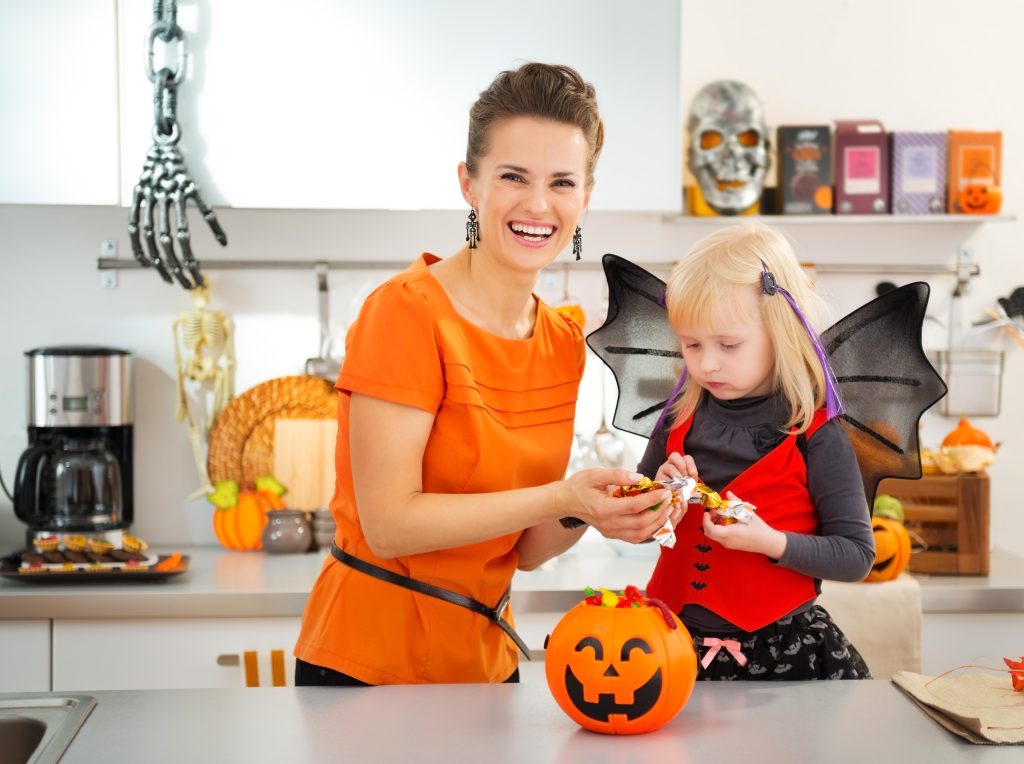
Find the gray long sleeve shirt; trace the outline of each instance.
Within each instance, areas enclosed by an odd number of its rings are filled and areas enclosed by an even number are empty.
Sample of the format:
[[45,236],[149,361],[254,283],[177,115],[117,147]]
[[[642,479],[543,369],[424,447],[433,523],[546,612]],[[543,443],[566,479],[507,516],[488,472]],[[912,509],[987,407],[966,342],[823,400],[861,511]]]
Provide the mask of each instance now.
[[[816,589],[820,592],[820,579],[858,581],[864,578],[874,561],[874,540],[861,477],[854,452],[840,424],[834,420],[822,425],[807,442],[806,457],[809,495],[820,519],[818,536],[788,532],[786,550],[777,563],[814,578]],[[788,418],[788,403],[778,395],[723,402],[707,394],[696,411],[685,441],[686,453],[694,458],[701,481],[719,492],[739,474],[778,445],[786,435],[782,428]],[[704,631],[739,631],[738,627],[703,607],[688,604],[684,609],[683,619],[687,626]],[[660,465],[666,461],[667,427],[650,441],[637,470],[653,479]],[[806,611],[815,603],[811,600],[797,608],[794,613]]]

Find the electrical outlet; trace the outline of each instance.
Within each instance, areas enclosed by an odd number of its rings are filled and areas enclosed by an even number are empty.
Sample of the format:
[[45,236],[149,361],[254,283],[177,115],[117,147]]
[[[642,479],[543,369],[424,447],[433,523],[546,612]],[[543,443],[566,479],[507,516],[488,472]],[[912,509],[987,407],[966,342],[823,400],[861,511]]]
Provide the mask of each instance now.
[[100,243],[100,257],[117,257],[117,240],[102,240]]
[[100,285],[102,289],[116,289],[118,285],[118,275],[116,270],[109,269],[99,270],[99,275]]

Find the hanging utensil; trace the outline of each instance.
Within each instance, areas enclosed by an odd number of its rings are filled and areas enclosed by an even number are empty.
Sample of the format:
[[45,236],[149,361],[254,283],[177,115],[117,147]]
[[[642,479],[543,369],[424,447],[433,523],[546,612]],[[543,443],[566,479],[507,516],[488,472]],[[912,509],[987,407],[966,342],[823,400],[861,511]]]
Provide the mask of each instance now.
[[555,306],[555,310],[574,321],[583,329],[585,325],[586,321],[585,313],[578,299],[569,295],[569,266],[567,263],[563,265],[563,292],[562,297],[558,304]]
[[620,436],[607,426],[606,415],[607,396],[606,391],[606,379],[607,369],[602,365],[600,369],[601,379],[601,419],[600,424],[591,439],[592,447],[601,465],[610,468],[618,468],[622,466],[626,448],[626,443]]

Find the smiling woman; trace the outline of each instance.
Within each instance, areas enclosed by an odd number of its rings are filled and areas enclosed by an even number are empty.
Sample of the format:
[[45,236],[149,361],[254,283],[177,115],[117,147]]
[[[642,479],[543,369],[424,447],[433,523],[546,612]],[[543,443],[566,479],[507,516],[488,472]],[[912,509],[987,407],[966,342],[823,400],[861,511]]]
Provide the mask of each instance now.
[[590,469],[562,480],[568,461],[585,350],[580,328],[532,294],[538,274],[575,240],[579,249],[580,224],[587,208],[604,134],[593,90],[572,68],[532,63],[500,74],[472,108],[466,158],[457,168],[461,191],[470,208],[465,246],[445,260],[425,253],[410,268],[382,285],[367,299],[348,336],[345,363],[336,385],[339,392],[336,492],[330,507],[338,528],[334,547],[309,598],[297,647],[296,684],[359,684],[517,681],[517,636],[507,598],[514,570],[533,568],[576,543],[584,530],[563,518],[580,518],[610,537],[635,542],[649,538],[667,519],[669,495],[640,497],[612,497],[607,487],[639,478],[626,470]]

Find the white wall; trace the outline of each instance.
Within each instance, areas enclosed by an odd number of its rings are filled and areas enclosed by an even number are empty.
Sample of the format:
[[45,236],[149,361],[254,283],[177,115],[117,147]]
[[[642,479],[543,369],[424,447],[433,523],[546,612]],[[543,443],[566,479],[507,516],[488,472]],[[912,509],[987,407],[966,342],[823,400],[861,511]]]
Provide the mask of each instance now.
[[[1024,53],[1014,37],[1024,25],[1024,8],[1009,0],[970,5],[992,14],[986,23],[971,19],[966,2],[838,2],[809,5],[791,0],[760,4],[734,0],[684,0],[682,18],[682,103],[687,104],[703,83],[730,76],[746,81],[762,96],[770,124],[851,117],[879,117],[891,129],[998,128],[1004,130],[1004,212],[1021,215],[1023,106],[1014,96]],[[0,206],[0,362],[0,467],[8,485],[25,438],[24,350],[46,344],[85,342],[125,347],[137,354],[136,532],[152,541],[173,545],[195,540],[209,521],[209,510],[182,502],[196,485],[185,431],[174,419],[172,319],[192,306],[185,292],[163,284],[154,272],[121,272],[117,290],[102,290],[95,266],[100,240],[115,239],[127,257],[126,210],[114,208]],[[423,249],[446,255],[462,245],[463,217],[448,212],[261,211],[218,209],[231,243],[225,251],[215,246],[198,215],[190,220],[198,257],[329,259],[411,260]],[[802,259],[820,262],[887,262],[952,264],[957,246],[970,245],[983,270],[966,301],[964,315],[971,320],[1024,280],[1018,253],[1024,222],[983,225],[788,226]],[[309,272],[213,272],[215,309],[231,311],[238,326],[239,391],[270,377],[300,372],[305,358],[316,353],[317,339],[315,279]],[[1024,422],[1024,404],[1014,394],[1024,373],[1024,349],[1005,343],[1007,366],[1001,417],[976,422],[1004,444],[993,470],[993,540],[1008,548],[1024,537],[1024,523],[1013,473],[1024,462],[1024,449],[1017,434]],[[641,261],[680,257],[713,223],[664,223],[658,216],[635,213],[591,213],[585,229],[585,258],[611,251]],[[336,321],[348,321],[367,291],[390,274],[377,272],[331,272],[331,312]],[[822,276],[818,282],[834,300],[837,317],[872,297],[876,276]],[[587,367],[576,429],[592,434],[600,417],[598,362]],[[592,316],[600,313],[603,280],[597,271],[573,272],[570,288]],[[975,68],[961,65],[965,29],[984,30],[987,81],[978,79]],[[19,546],[23,528],[0,496],[0,550]],[[933,315],[948,321],[952,277],[933,277]],[[933,445],[955,422],[928,414],[924,441]],[[538,291],[552,302],[561,296],[561,278],[543,278]],[[884,63],[868,67],[858,62],[868,48],[888,51]],[[930,323],[925,339],[935,347],[945,341],[944,333]],[[456,183],[454,169],[437,183]]]

